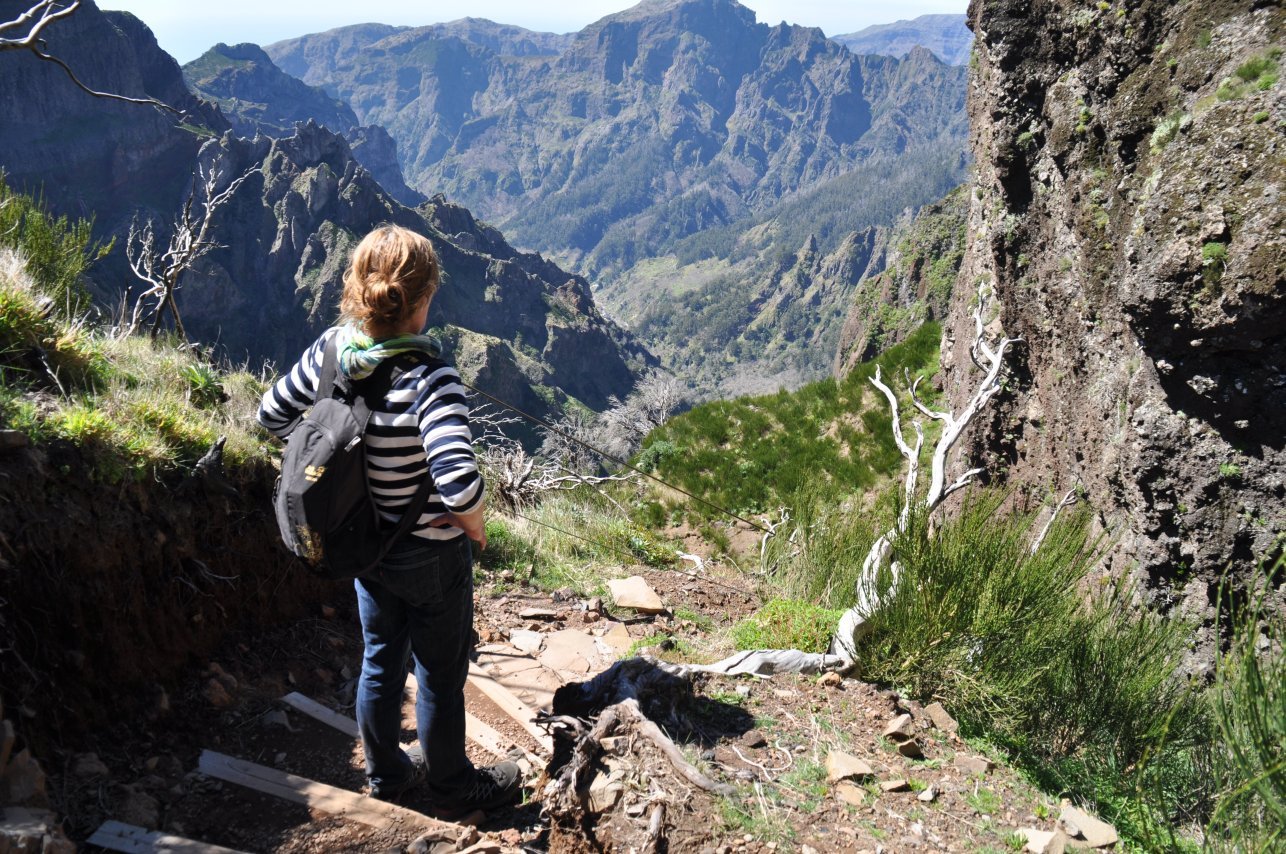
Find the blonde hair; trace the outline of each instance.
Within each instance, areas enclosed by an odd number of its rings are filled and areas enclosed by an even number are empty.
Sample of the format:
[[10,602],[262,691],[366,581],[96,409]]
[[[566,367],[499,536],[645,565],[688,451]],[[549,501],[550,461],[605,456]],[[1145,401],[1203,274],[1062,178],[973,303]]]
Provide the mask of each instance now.
[[440,279],[440,268],[437,256],[427,238],[401,226],[383,225],[366,235],[353,251],[349,266],[343,277],[344,286],[340,306],[340,320],[356,325],[369,333],[395,327],[407,318],[427,299],[435,295]]

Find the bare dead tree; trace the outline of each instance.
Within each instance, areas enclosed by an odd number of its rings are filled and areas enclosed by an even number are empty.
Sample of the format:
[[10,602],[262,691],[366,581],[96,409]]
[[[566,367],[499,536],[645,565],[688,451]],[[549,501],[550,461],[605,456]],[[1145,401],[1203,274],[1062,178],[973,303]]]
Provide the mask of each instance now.
[[589,448],[599,440],[598,418],[573,409],[555,424],[556,430],[545,430],[545,437],[540,450],[540,456],[555,461],[565,469],[594,476],[603,470],[603,458]]
[[50,62],[60,67],[77,87],[93,97],[122,101],[128,103],[158,107],[178,115],[183,115],[183,111],[151,97],[138,98],[92,89],[80,80],[69,65],[64,60],[49,53],[42,33],[50,25],[73,14],[80,6],[80,0],[69,2],[58,2],[54,0],[42,0],[31,6],[18,17],[0,24],[0,52],[15,50],[26,50],[41,60]]
[[201,165],[193,179],[193,187],[174,223],[169,241],[164,249],[160,249],[154,223],[150,218],[141,224],[137,217],[131,225],[126,244],[126,254],[133,272],[146,286],[135,301],[127,331],[134,335],[147,317],[151,320],[150,336],[154,339],[159,335],[166,312],[171,316],[177,334],[186,341],[186,335],[176,301],[180,278],[203,257],[219,245],[209,238],[215,213],[230,199],[237,189],[253,172],[253,167],[219,190],[219,185],[224,179],[224,172],[217,163],[208,167]]
[[612,406],[600,415],[595,427],[603,449],[619,458],[627,458],[640,448],[647,434],[663,424],[685,401],[683,386],[672,376],[655,369],[644,377],[623,402],[614,397],[608,399]]
[[511,440],[482,447],[479,456],[479,463],[488,482],[491,495],[512,511],[536,505],[549,494],[572,490],[582,485],[595,489],[624,514],[624,508],[599,488],[601,484],[614,481],[633,482],[634,474],[598,476],[586,475],[563,466],[556,462],[530,455],[516,442]]
[[[857,602],[842,615],[831,643],[832,651],[848,661],[856,659],[856,641],[869,630],[868,619],[886,598],[897,590],[899,567],[896,561],[889,561],[893,539],[908,530],[912,514],[918,510],[929,518],[950,495],[974,482],[983,469],[971,467],[948,484],[946,478],[950,452],[968,425],[1001,389],[1001,377],[1006,350],[1022,340],[1001,336],[989,342],[985,319],[991,303],[992,291],[986,283],[980,283],[973,315],[975,328],[970,353],[974,365],[983,371],[983,377],[959,415],[947,410],[934,410],[923,403],[917,395],[919,378],[910,386],[912,404],[923,416],[942,423],[942,430],[931,455],[929,488],[922,498],[919,493],[920,456],[925,438],[923,426],[918,420],[912,422],[915,437],[914,444],[908,444],[901,425],[899,403],[893,391],[883,382],[878,367],[871,381],[884,395],[889,403],[894,440],[906,463],[903,505],[895,525],[876,540],[865,559],[856,588]],[[883,592],[879,585],[880,571],[887,565],[889,570],[889,585]]]

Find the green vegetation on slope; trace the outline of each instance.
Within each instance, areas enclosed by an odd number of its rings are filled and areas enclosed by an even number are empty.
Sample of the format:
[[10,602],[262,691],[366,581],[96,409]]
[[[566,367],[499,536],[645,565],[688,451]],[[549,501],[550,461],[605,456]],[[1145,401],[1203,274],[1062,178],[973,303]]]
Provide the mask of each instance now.
[[[876,359],[858,367],[842,380],[826,379],[809,384],[795,392],[707,403],[671,420],[648,436],[638,458],[641,467],[710,501],[741,512],[764,511],[783,503],[793,504],[796,495],[809,491],[836,497],[864,492],[898,469],[902,459],[893,442],[887,403],[868,382],[878,364],[886,376],[932,376],[937,370],[941,331],[936,323],[929,323]],[[691,506],[690,512],[707,512]]]
[[17,193],[9,189],[0,170],[0,246],[7,247],[19,253],[25,263],[26,272],[44,295],[54,301],[54,308],[64,316],[69,315],[87,299],[81,276],[89,265],[112,249],[91,241],[92,220],[70,220],[66,217],[55,217],[47,211],[41,199]]
[[24,432],[36,441],[68,441],[88,452],[94,480],[113,482],[193,465],[220,436],[226,436],[225,459],[233,465],[267,461],[268,447],[253,418],[264,386],[261,379],[244,372],[224,371],[204,362],[194,351],[135,337],[123,337],[71,314],[82,291],[81,274],[99,251],[90,242],[88,224],[49,216],[37,200],[9,194],[6,205],[23,211],[22,227],[11,232],[17,246],[0,247],[0,427]]

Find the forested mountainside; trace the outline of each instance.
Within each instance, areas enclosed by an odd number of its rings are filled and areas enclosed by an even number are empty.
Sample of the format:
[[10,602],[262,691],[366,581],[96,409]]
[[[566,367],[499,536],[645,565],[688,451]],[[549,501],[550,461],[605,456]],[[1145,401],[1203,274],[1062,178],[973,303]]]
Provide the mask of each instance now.
[[[137,19],[122,13],[104,14],[88,3],[46,31],[51,51],[82,62],[81,74],[93,84],[131,94],[146,94],[188,107],[192,121],[208,118],[206,126],[192,125],[155,108],[93,98],[74,89],[60,69],[12,51],[0,56],[0,85],[7,108],[21,120],[0,125],[0,165],[14,189],[40,189],[57,211],[97,218],[98,234],[118,237],[113,254],[92,270],[100,297],[113,309],[133,282],[124,259],[124,235],[135,211],[157,219],[163,241],[199,167],[218,174],[217,191],[246,176],[212,221],[211,237],[219,246],[180,280],[179,306],[189,333],[237,361],[292,360],[314,335],[335,319],[345,253],[366,231],[383,222],[402,223],[430,235],[444,260],[444,285],[432,321],[454,325],[447,334],[467,375],[539,413],[558,416],[571,397],[594,410],[631,391],[638,371],[655,361],[636,340],[599,314],[586,282],[537,256],[514,251],[499,232],[477,222],[468,211],[440,200],[414,210],[395,201],[357,161],[344,138],[328,129],[305,123],[287,137],[247,140],[230,133],[220,111],[187,91],[178,68]],[[388,141],[366,128],[362,144],[388,157]]]
[[874,25],[853,33],[830,36],[833,40],[848,47],[854,54],[877,54],[901,57],[919,45],[925,47],[949,65],[963,65],[968,62],[974,34],[968,28],[965,15],[949,14],[929,14],[906,20]]
[[919,147],[963,148],[963,71],[933,60],[905,64],[889,58],[855,57],[811,28],[757,24],[753,12],[730,0],[648,0],[584,28],[556,55],[516,55],[510,39],[498,40],[500,51],[440,29],[347,28],[272,45],[265,49],[283,69],[347,101],[364,123],[384,125],[399,143],[409,184],[429,193],[441,191],[505,230],[516,243],[555,254],[596,279],[658,254],[685,235],[771,209],[781,197],[843,174],[867,159]]
[[1280,80],[1286,14],[1280,4],[1159,2],[1097,7],[1061,0],[1035,16],[1028,3],[992,0],[971,7],[979,61],[969,100],[978,185],[969,210],[970,241],[948,328],[960,331],[945,352],[949,386],[958,403],[966,387],[968,312],[976,281],[994,283],[1002,303],[997,323],[1026,343],[1015,352],[1014,393],[973,436],[972,446],[996,477],[1037,494],[1080,489],[1114,543],[1114,564],[1151,582],[1161,599],[1202,613],[1211,607],[1222,571],[1247,569],[1279,550],[1286,514],[1286,212],[1281,196],[1286,174],[1286,88]]
[[761,217],[697,234],[678,243],[670,254],[642,261],[596,292],[608,310],[641,335],[667,366],[694,386],[700,396],[729,397],[746,393],[768,393],[825,375],[829,371],[859,282],[883,270],[889,228],[925,201],[939,198],[967,177],[965,157],[948,151],[926,151],[870,160],[842,176],[785,201]]

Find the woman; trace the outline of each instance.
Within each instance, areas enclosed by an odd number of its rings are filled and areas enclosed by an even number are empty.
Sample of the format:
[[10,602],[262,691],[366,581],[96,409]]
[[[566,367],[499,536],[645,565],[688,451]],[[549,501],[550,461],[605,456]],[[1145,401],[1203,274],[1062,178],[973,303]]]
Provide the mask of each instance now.
[[[482,482],[473,452],[464,391],[457,371],[440,359],[435,341],[422,334],[440,275],[436,256],[427,238],[399,226],[384,226],[367,235],[355,249],[344,278],[340,325],[327,330],[262,398],[258,421],[274,434],[285,439],[313,401],[326,343],[336,337],[340,372],[358,385],[387,358],[414,353],[372,415],[365,434],[368,481],[383,520],[396,525],[424,477],[432,478],[434,488],[419,519],[370,574],[355,581],[365,646],[356,710],[372,797],[394,800],[425,779],[436,811],[449,814],[497,806],[517,798],[521,773],[513,762],[475,769],[466,756],[464,696],[473,619],[471,538],[485,548]],[[400,747],[401,705],[409,655],[414,659],[418,690],[416,707],[419,750]]]

